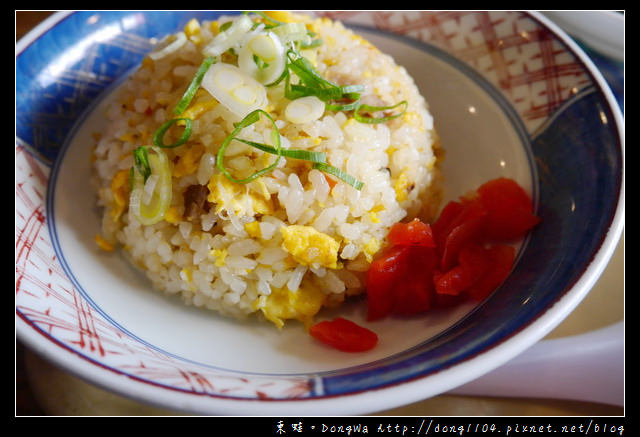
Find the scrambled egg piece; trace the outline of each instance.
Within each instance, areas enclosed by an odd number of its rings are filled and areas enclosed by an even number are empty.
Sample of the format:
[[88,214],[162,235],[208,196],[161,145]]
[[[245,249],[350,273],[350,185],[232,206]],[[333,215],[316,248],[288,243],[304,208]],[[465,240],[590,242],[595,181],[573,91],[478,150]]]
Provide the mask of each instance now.
[[180,272],[180,276],[183,281],[187,282],[188,285],[190,290],[194,291],[195,289],[193,282],[192,272],[191,270],[187,268],[183,268]]
[[201,33],[200,24],[197,19],[193,18],[185,25],[184,30],[185,35],[194,43],[196,44],[200,43],[202,39],[200,35]]
[[114,204],[111,210],[111,216],[115,222],[117,221],[126,208],[129,200],[129,170],[120,170],[113,177],[110,187],[114,200]]
[[402,116],[402,120],[407,124],[412,125],[418,127],[420,131],[425,131],[423,122],[422,124],[422,119],[418,113],[414,111],[406,111],[404,115]]
[[270,18],[271,18],[278,21],[285,22],[294,22],[298,21],[294,15],[290,12],[286,11],[264,11],[264,14]]
[[103,250],[109,252],[114,251],[115,247],[103,237],[99,234],[96,234],[94,238],[97,245]]
[[267,319],[272,322],[280,329],[284,326],[286,319],[295,319],[301,321],[307,328],[313,323],[313,317],[320,311],[327,297],[323,291],[309,281],[304,280],[297,291],[291,291],[286,287],[280,289],[276,288],[272,289],[271,295],[265,296],[260,296],[254,303],[254,307],[261,310]]
[[252,216],[256,214],[273,214],[274,208],[270,193],[256,193],[251,186],[238,184],[231,182],[222,173],[217,173],[213,175],[208,184],[209,194],[207,198],[208,201],[216,204],[215,210],[217,214],[223,210],[235,212],[238,215],[245,215]]
[[137,138],[136,137],[133,133],[129,132],[126,132],[117,138],[123,142],[135,142]]
[[184,149],[173,169],[173,177],[179,178],[196,172],[198,168],[200,160],[205,151],[205,147],[201,144],[195,144]]
[[333,269],[338,269],[337,257],[339,248],[339,243],[327,234],[318,231],[314,228],[309,226],[293,225],[285,226],[280,229],[283,237],[283,249],[290,253],[298,263],[309,266],[321,266]]
[[394,184],[395,194],[396,192],[396,197],[398,202],[402,202],[408,198],[408,194],[410,190],[411,182],[408,177],[405,170],[399,176]]
[[381,205],[377,205],[371,209],[368,214],[369,218],[370,219],[372,223],[378,223],[380,222],[380,218],[378,216],[378,212],[382,211],[386,208],[385,207]]
[[174,206],[170,206],[167,210],[163,219],[169,223],[175,224],[178,223],[182,220],[182,216],[179,212],[177,208]]
[[261,238],[262,236],[260,228],[259,222],[255,221],[244,224],[244,228],[248,235],[254,238]]
[[366,258],[369,263],[373,260],[373,256],[380,250],[381,246],[381,242],[377,239],[373,237],[364,245],[364,253]]
[[225,249],[214,249],[209,252],[210,258],[215,260],[214,264],[218,267],[222,267],[224,266],[226,262],[227,250]]
[[[197,118],[201,115],[213,109],[218,105],[218,101],[214,99],[198,102],[192,104],[181,114],[180,118],[189,118],[193,120]],[[178,124],[181,125],[187,124],[183,121],[179,121]]]

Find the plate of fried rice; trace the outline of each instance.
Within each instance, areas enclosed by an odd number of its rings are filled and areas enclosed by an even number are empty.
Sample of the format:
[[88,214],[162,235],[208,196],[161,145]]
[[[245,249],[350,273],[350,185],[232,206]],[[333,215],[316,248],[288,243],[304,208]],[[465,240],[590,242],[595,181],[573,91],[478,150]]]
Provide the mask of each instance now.
[[[611,255],[622,229],[623,179],[621,115],[602,77],[574,43],[539,14],[515,12],[110,11],[57,13],[24,39],[16,51],[16,332],[24,344],[80,377],[116,393],[147,403],[193,414],[367,414],[439,394],[478,377],[514,357],[554,328],[584,297]],[[472,268],[502,259],[475,237],[464,252],[452,241],[442,254],[438,237],[447,213],[486,195],[486,181],[507,181],[527,199],[527,226],[516,235],[507,233],[509,261],[498,278],[481,277],[493,285],[479,292],[480,272],[472,279],[458,275],[474,253]],[[416,261],[428,249],[442,257],[427,266]],[[394,252],[401,226],[413,239]],[[412,279],[428,269],[427,288]],[[447,242],[471,228],[459,226]],[[425,239],[415,241],[418,223]],[[567,158],[581,165],[566,168]],[[553,46],[554,57],[543,56]]]

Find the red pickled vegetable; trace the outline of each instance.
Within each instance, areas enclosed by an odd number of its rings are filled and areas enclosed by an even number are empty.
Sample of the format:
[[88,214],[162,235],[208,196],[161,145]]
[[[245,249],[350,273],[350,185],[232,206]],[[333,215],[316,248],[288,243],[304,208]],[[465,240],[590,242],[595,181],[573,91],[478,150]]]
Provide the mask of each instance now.
[[392,314],[402,316],[409,316],[421,313],[432,308],[435,295],[432,274],[433,270],[436,266],[437,257],[434,248],[416,247],[412,247],[409,254],[407,270],[402,278],[394,284],[392,291],[392,298],[393,304],[391,310]]
[[475,199],[470,201],[466,201],[462,203],[462,208],[459,213],[445,231],[446,235],[441,237],[442,245],[440,248],[441,256],[440,268],[444,270],[450,269],[456,261],[459,252],[464,245],[476,241],[481,238],[487,216],[487,212],[483,204],[479,200]]
[[483,231],[487,238],[498,240],[509,240],[519,238],[541,221],[533,213],[533,205],[531,199],[521,186],[511,179],[499,178],[487,182],[478,188],[478,195],[487,212],[487,220]]
[[339,317],[329,321],[323,321],[312,325],[309,332],[317,340],[333,348],[346,352],[363,352],[372,349],[378,343],[378,337],[376,333],[349,320]]
[[511,271],[515,257],[515,250],[512,246],[504,244],[497,244],[487,248],[488,267],[483,274],[464,291],[468,296],[477,301],[482,301],[492,293],[508,276]]
[[473,281],[469,271],[461,266],[455,266],[448,271],[441,273],[435,273],[434,276],[435,289],[437,293],[457,296],[473,284]]
[[394,288],[396,284],[402,283],[403,279],[406,275],[409,267],[408,260],[410,256],[410,248],[405,246],[392,246],[373,261],[368,271],[366,280],[367,286],[368,309],[367,320],[374,320],[382,318],[388,315],[394,306],[395,300]]
[[377,320],[390,315],[404,316],[418,314],[433,308],[455,305],[467,297],[481,302],[508,277],[515,259],[515,248],[503,242],[522,237],[541,220],[533,214],[532,198],[514,181],[506,178],[497,178],[480,186],[475,195],[446,203],[439,217],[430,225],[415,219],[408,223],[399,223],[393,226],[388,237],[390,244],[372,263],[367,273],[368,320]]
[[416,218],[408,223],[398,223],[392,227],[388,235],[388,238],[393,245],[410,246],[435,247],[435,243],[432,231],[430,226]]

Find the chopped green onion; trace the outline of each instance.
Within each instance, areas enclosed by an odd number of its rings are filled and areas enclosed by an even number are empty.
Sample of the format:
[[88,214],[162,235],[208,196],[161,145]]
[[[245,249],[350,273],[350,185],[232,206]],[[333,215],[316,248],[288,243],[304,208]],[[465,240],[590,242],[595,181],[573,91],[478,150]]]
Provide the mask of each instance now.
[[342,96],[338,88],[327,87],[323,86],[302,84],[291,84],[289,77],[285,77],[285,97],[290,100],[294,100],[302,97],[311,96],[315,96],[325,102],[332,100],[339,100]]
[[[155,177],[152,186],[148,186],[141,173],[134,171],[130,173],[132,180],[129,202],[129,208],[133,215],[144,225],[151,225],[161,221],[170,205],[172,196],[172,180],[168,157],[162,150],[156,147],[149,147],[154,153],[147,155],[148,162],[151,172]],[[141,148],[147,150],[146,145]]]
[[[279,163],[282,156],[282,151],[280,139],[280,134],[276,124],[272,117],[266,112],[260,109],[256,109],[243,118],[240,122],[236,124],[234,130],[225,139],[221,145],[217,155],[216,164],[218,168],[227,178],[233,182],[241,184],[246,184],[275,169]],[[224,166],[224,154],[229,144],[239,134],[241,130],[257,122],[260,118],[260,114],[264,114],[269,120],[273,126],[272,135],[272,140],[275,144],[275,154],[278,156],[274,163],[262,169],[243,179],[237,179],[232,176]]]
[[[299,54],[297,51],[289,50],[287,54],[289,68],[298,76],[303,84],[311,88],[318,88],[331,91],[337,95],[341,95],[340,90],[340,86],[323,78],[315,69],[309,60]],[[297,57],[292,58],[292,54]]]
[[364,92],[365,88],[363,85],[355,84],[351,85],[340,86],[340,90],[341,92],[344,96],[349,97],[355,98],[359,97],[362,92]]
[[[322,152],[311,151],[298,149],[280,149],[280,155],[287,158],[311,161],[312,162],[326,162],[326,155]],[[277,149],[263,143],[259,143],[240,138],[234,138],[235,140],[251,146],[255,148],[271,154],[278,155]]]
[[[192,120],[188,118],[176,118],[167,121],[161,125],[159,129],[155,133],[153,139],[154,145],[161,148],[174,148],[180,146],[185,143],[191,135],[192,125]],[[168,145],[164,144],[164,136],[165,134],[173,124],[177,123],[179,121],[185,121],[185,126],[183,132],[179,139],[175,142]]]
[[270,65],[267,63],[261,58],[258,55],[254,54],[253,53],[252,58],[258,69],[263,69],[268,67]]
[[244,37],[250,32],[254,24],[252,20],[247,16],[241,16],[231,21],[231,25],[223,31],[221,31],[202,49],[202,53],[208,56],[219,56],[228,50],[234,47],[241,42]]
[[276,35],[270,32],[259,32],[245,39],[243,46],[239,50],[237,64],[239,68],[262,84],[270,83],[278,79],[286,68],[286,53],[285,48],[282,43]]
[[241,118],[245,117],[254,110],[266,108],[268,102],[268,98],[265,87],[252,76],[233,64],[220,62],[212,66],[205,75],[202,82],[202,87],[206,90],[219,102],[236,115]]
[[309,123],[314,121],[320,119],[326,110],[326,103],[315,96],[306,96],[294,100],[288,103],[284,111],[284,116],[290,123]]
[[286,36],[304,34],[308,34],[308,32],[305,24],[301,22],[279,22],[278,26],[273,28],[272,30],[278,37],[282,38]]
[[322,45],[323,44],[323,40],[319,38],[315,38],[317,39],[313,39],[309,42],[302,41],[300,45],[301,50],[302,49],[309,49],[318,47]]
[[285,24],[285,23],[278,20],[276,20],[268,16],[268,15],[261,11],[245,11],[242,13],[247,14],[255,14],[259,16],[265,20],[271,22],[271,26],[277,26]]
[[357,109],[360,105],[360,99],[345,103],[326,103],[325,109],[329,111],[348,111]]
[[282,73],[277,79],[270,83],[265,84],[265,87],[273,87],[277,85],[282,82],[282,80],[289,77],[289,71],[287,67],[285,65],[285,68]]
[[160,59],[178,50],[187,42],[187,38],[184,32],[179,32],[174,35],[174,40],[165,46],[161,49],[153,51],[148,55],[150,59],[155,61]]
[[177,105],[174,109],[174,114],[179,115],[184,112],[190,103],[198,89],[200,85],[205,74],[209,68],[217,60],[213,57],[209,56],[210,57],[205,58],[196,73],[192,81],[183,95],[181,99]]
[[133,151],[134,163],[135,167],[138,171],[143,177],[145,183],[151,174],[151,170],[149,162],[148,155],[147,147],[143,146],[137,148]]
[[[408,101],[404,100],[394,105],[386,106],[372,106],[363,104],[358,106],[354,113],[354,118],[358,121],[362,123],[366,123],[370,124],[381,123],[394,119],[403,115],[406,111],[408,106]],[[373,112],[384,111],[394,109],[402,105],[403,105],[404,109],[400,112],[388,116],[378,117],[370,117],[362,115],[362,112]]]
[[[281,77],[269,87],[285,79],[285,98],[293,100],[312,95],[325,102],[325,109],[331,111],[354,111],[354,117],[358,122],[371,124],[382,123],[401,116],[406,112],[409,103],[405,100],[394,105],[386,106],[373,106],[360,103],[361,94],[365,90],[364,86],[357,84],[340,86],[323,78],[315,69],[308,59],[302,57],[296,50],[287,50],[287,68]],[[363,114],[368,113],[395,109],[401,106],[405,106],[401,111],[393,114],[380,117],[371,117]],[[300,79],[300,83],[294,84],[290,83],[290,76],[289,71],[294,73]]]
[[[353,110],[357,108],[361,93],[364,91],[364,86],[358,84],[342,86],[336,84],[323,78],[315,69],[309,60],[301,56],[294,50],[287,51],[287,63],[289,68],[300,80],[300,84],[291,84],[288,76],[285,77],[285,97],[291,100],[312,95],[327,103],[326,109],[334,111],[349,110]],[[349,102],[338,103],[345,100]]]
[[220,25],[219,30],[219,32],[223,32],[230,28],[233,23],[233,21],[228,21]]
[[293,22],[289,23],[284,23],[269,29],[275,34],[276,34],[285,45],[291,43],[295,44],[298,43],[302,46],[311,44],[311,38],[305,24],[300,22]]
[[317,162],[313,164],[313,168],[331,174],[349,185],[353,187],[357,190],[361,190],[364,185],[364,182],[358,180],[352,176],[333,166],[323,163]]
[[301,42],[299,49],[309,49],[317,47],[323,44],[323,40],[320,38],[315,38],[317,35],[317,33],[307,29],[307,33],[309,37],[309,39]]
[[[245,118],[235,125],[234,129],[221,145],[217,155],[216,164],[218,168],[227,178],[233,182],[241,184],[246,184],[275,169],[283,156],[296,159],[311,161],[314,168],[333,175],[358,190],[362,189],[364,183],[337,168],[327,164],[325,154],[320,152],[316,152],[294,149],[282,149],[280,141],[280,134],[275,122],[269,114],[263,110],[257,109],[248,114]],[[277,155],[276,161],[272,164],[262,169],[243,179],[237,179],[232,176],[224,166],[224,154],[228,146],[234,139],[256,148],[272,154]],[[243,139],[237,137],[241,130],[248,126],[257,122],[260,118],[260,114],[266,115],[273,127],[272,134],[272,140],[275,144],[275,147]]]
[[309,161],[315,163],[326,163],[326,155],[322,152],[311,151],[296,149],[282,149],[282,156],[289,158]]
[[321,100],[326,102],[332,100],[338,100],[342,98],[339,88],[327,88],[321,87],[296,84],[291,84],[286,80],[285,96],[290,100],[294,100],[301,97],[311,96],[315,96]]

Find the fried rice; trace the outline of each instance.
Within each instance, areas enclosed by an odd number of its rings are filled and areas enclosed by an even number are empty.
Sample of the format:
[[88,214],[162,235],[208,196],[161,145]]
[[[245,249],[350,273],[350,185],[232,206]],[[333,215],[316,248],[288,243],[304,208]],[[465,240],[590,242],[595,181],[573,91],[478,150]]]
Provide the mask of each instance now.
[[[177,117],[173,111],[207,56],[216,57],[211,68],[231,65],[233,73],[239,71],[241,38],[224,51],[215,45],[241,16],[223,16],[214,21],[190,21],[181,31],[162,40],[118,91],[118,95],[106,111],[108,127],[96,135],[93,164],[98,203],[102,212],[102,228],[97,241],[105,249],[121,248],[124,255],[147,276],[154,289],[179,297],[186,303],[232,317],[258,316],[280,327],[293,318],[308,325],[323,307],[336,307],[349,297],[363,293],[366,271],[377,253],[384,248],[388,231],[394,223],[418,216],[430,218],[439,204],[438,137],[427,104],[410,75],[389,56],[337,21],[298,14],[280,12],[253,16],[252,35],[265,34],[273,23],[302,23],[317,43],[298,51],[323,79],[340,86],[360,85],[359,102],[367,107],[388,108],[402,101],[406,102],[401,114],[372,123],[357,119],[355,109],[333,110],[331,106],[313,106],[309,112],[289,105],[296,99],[286,98],[285,83],[252,85],[264,92],[265,100],[258,104],[264,115],[238,133],[236,129],[244,114],[200,85],[185,111]],[[131,206],[135,172],[141,169],[135,153],[142,146],[154,146],[154,136],[163,124],[178,117],[190,119],[192,129],[184,145],[162,149],[169,175],[167,203],[153,224],[140,219],[139,210]],[[274,147],[274,131],[278,132],[281,149],[321,152],[330,166],[360,182],[359,188],[305,160],[281,156],[272,170],[241,184],[227,177],[218,165],[219,150],[235,129],[239,138]],[[224,153],[224,168],[239,179],[275,163],[277,156],[236,140],[230,140]],[[174,122],[164,136],[165,145],[178,140],[185,120]],[[144,181],[142,199],[153,195],[154,187]],[[262,66],[256,61],[254,79]]]

